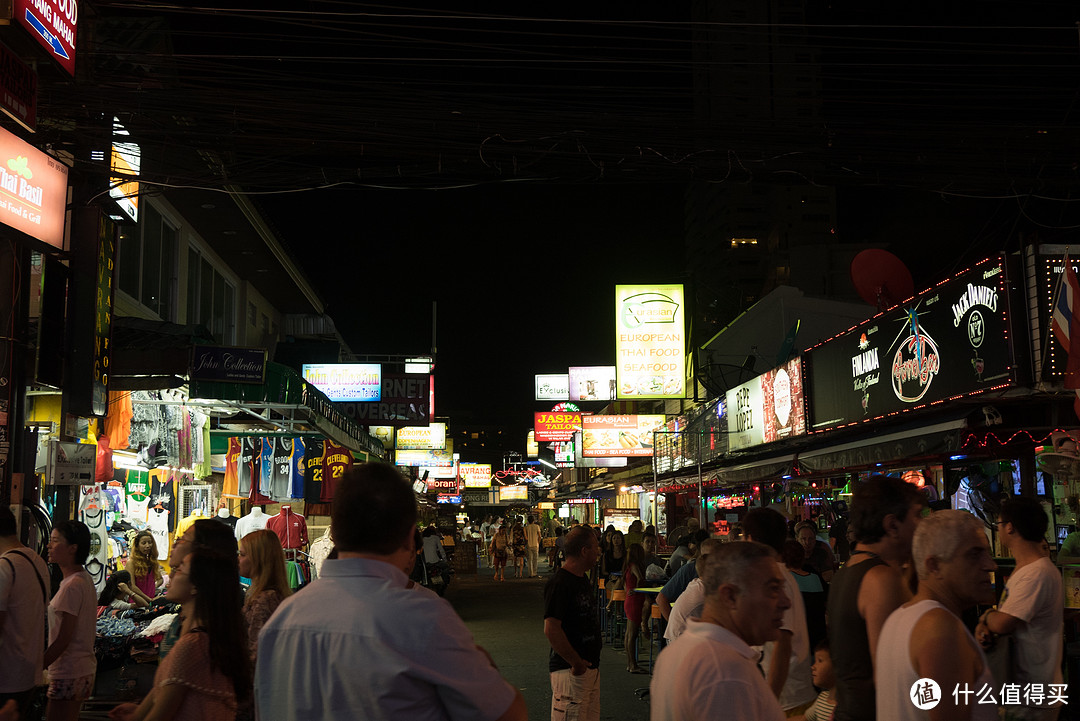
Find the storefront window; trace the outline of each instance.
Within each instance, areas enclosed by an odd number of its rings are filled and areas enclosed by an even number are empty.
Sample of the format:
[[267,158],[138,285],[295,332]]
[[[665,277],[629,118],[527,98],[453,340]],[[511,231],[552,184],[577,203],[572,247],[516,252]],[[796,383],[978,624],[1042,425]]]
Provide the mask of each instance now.
[[133,297],[164,320],[175,321],[175,304],[177,272],[178,229],[158,212],[152,205],[148,205],[137,230],[125,232],[120,243],[119,256],[119,288]]
[[236,317],[235,298],[235,287],[193,246],[189,251],[188,303],[188,322],[198,323],[209,329],[218,341],[224,344],[231,344],[235,342]]

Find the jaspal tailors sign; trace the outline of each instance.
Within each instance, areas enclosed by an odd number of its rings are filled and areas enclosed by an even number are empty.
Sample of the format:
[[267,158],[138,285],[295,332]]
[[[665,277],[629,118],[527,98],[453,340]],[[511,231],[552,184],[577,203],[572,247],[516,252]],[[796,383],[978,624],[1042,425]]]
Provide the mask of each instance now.
[[534,429],[535,439],[538,443],[559,442],[567,442],[572,440],[574,433],[582,429],[582,414],[578,412],[535,412],[534,417]]
[[6,130],[0,129],[0,222],[60,250],[64,250],[64,229],[68,179],[68,169],[66,165],[31,146]]
[[871,420],[938,402],[1013,384],[1016,380],[1010,339],[1005,265],[1002,257],[993,257],[918,295],[907,304],[881,313],[804,354],[810,393],[810,430],[817,431]]

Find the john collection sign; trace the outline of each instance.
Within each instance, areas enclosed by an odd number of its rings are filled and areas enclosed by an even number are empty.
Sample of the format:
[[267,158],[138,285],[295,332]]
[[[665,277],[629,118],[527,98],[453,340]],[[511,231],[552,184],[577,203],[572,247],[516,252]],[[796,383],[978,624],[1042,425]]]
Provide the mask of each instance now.
[[1015,375],[1010,338],[1004,260],[996,256],[916,296],[907,304],[882,313],[808,351],[804,356],[810,394],[810,430],[818,431],[880,418],[949,399],[972,394],[1015,383]]

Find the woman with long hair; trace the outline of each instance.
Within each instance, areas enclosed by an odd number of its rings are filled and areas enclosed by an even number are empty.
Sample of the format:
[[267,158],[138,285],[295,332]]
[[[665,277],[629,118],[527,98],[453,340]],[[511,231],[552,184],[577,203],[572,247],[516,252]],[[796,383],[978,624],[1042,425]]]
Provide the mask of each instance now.
[[93,689],[97,663],[94,648],[96,625],[97,600],[92,579],[83,567],[89,554],[91,537],[88,527],[79,521],[68,520],[57,523],[51,532],[48,548],[49,561],[59,566],[64,576],[49,605],[49,644],[44,657],[44,665],[49,671],[48,702],[46,712],[47,721],[73,721],[79,717],[83,701],[89,697]]
[[494,565],[495,573],[494,580],[505,580],[505,567],[507,563],[509,540],[505,525],[500,525],[491,540],[489,551],[494,560]]
[[263,529],[246,534],[239,542],[239,573],[252,581],[245,597],[242,611],[246,626],[249,656],[253,664],[256,654],[259,631],[280,604],[292,592],[287,580],[284,552],[278,536],[271,530]]
[[128,610],[135,608],[144,608],[149,606],[151,601],[142,590],[132,584],[131,574],[125,570],[120,570],[111,575],[106,582],[98,598],[98,607],[106,606],[111,609]]
[[643,607],[645,598],[644,594],[633,592],[636,588],[645,585],[644,551],[641,544],[634,543],[629,546],[623,571],[623,580],[625,593],[624,608],[626,619],[626,631],[624,637],[624,646],[627,658],[627,671],[634,674],[646,673],[637,665],[636,644],[638,635],[641,630]]
[[159,665],[155,675],[153,688],[140,704],[122,704],[111,711],[109,717],[117,721],[230,721],[235,718],[238,704],[249,699],[252,686],[251,667],[241,609],[240,589],[234,560],[216,552],[200,548],[190,554],[174,569],[166,598],[184,605],[184,620],[180,638]]
[[158,549],[153,535],[148,531],[141,531],[132,540],[129,551],[129,559],[126,569],[131,575],[134,580],[134,586],[138,587],[149,599],[157,596],[157,587],[162,583],[162,573],[160,564],[158,560]]

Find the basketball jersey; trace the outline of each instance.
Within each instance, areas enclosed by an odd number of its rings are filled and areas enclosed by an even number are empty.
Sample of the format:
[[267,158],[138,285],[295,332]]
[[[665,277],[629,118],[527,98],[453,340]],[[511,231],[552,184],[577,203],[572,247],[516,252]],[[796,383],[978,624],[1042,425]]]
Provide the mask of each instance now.
[[261,449],[259,459],[259,475],[258,490],[260,494],[268,497],[272,495],[271,491],[274,475],[274,455],[275,451],[273,438],[265,437],[261,439]]
[[288,500],[293,466],[292,460],[294,449],[294,442],[291,438],[276,437],[272,439],[273,461],[271,491],[270,496],[273,501],[280,501]]
[[170,511],[156,508],[153,508],[148,511],[148,529],[153,536],[157,546],[158,552],[158,560],[167,560],[169,555],[170,546],[169,531],[169,525]]
[[327,503],[332,501],[337,481],[352,467],[353,461],[351,451],[328,440],[324,443],[323,470],[323,481],[320,500]]
[[235,498],[240,497],[237,470],[237,466],[241,453],[241,446],[240,439],[231,436],[228,440],[228,446],[225,467],[225,472],[222,489],[222,496]]
[[300,438],[294,438],[293,443],[291,482],[288,494],[291,499],[304,499],[304,483],[306,471],[306,449],[305,442]]
[[251,437],[244,437],[239,440],[241,448],[237,466],[238,495],[243,498],[249,497],[251,490],[253,477],[255,473],[255,462],[257,438]]
[[312,440],[306,444],[305,453],[304,498],[306,507],[310,504],[321,502],[321,493],[323,478],[323,468],[324,442],[320,440]]

